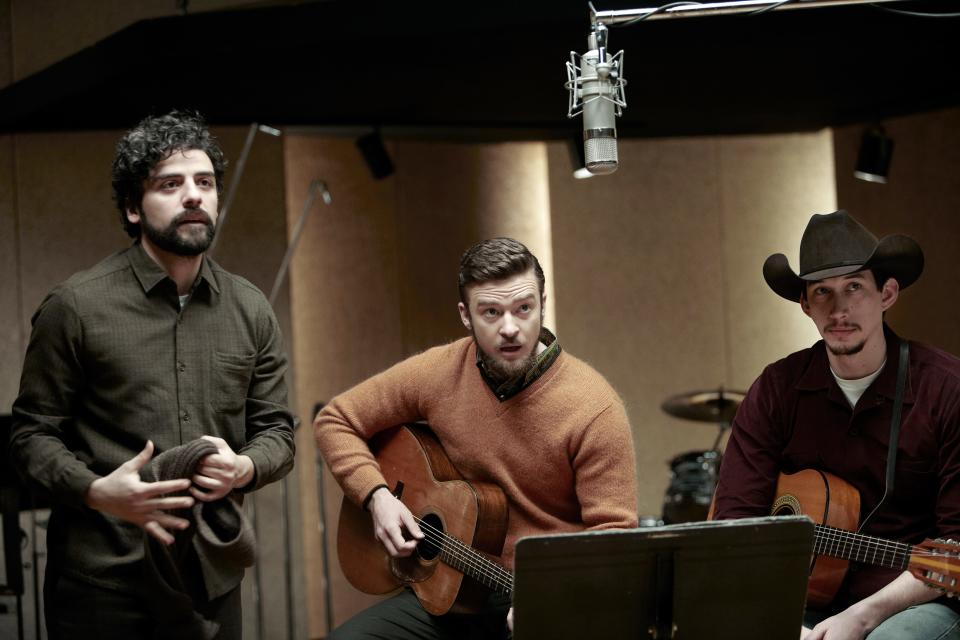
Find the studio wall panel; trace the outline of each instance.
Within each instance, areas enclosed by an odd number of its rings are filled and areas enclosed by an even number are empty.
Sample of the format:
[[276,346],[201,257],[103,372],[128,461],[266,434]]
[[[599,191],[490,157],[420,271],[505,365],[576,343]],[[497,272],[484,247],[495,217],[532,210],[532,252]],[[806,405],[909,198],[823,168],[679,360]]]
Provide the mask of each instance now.
[[50,289],[77,271],[91,266],[104,257],[127,246],[130,240],[122,229],[119,214],[112,201],[110,169],[119,132],[85,132],[81,133],[41,133],[16,135],[17,206],[20,214],[21,270],[23,293],[23,323],[28,328],[30,318]]
[[726,378],[732,387],[746,389],[769,363],[807,346],[819,339],[815,326],[796,303],[789,302],[772,292],[762,277],[762,264],[773,253],[785,253],[794,271],[798,269],[799,246],[802,233],[812,214],[836,210],[831,131],[825,130],[817,133],[770,136],[746,136],[721,139],[719,156],[721,175],[720,208],[722,220],[724,257],[724,322],[726,329]]
[[895,233],[911,235],[920,243],[925,255],[925,271],[916,283],[901,293],[900,299],[888,313],[888,322],[900,335],[937,346],[960,355],[960,308],[956,294],[960,287],[960,272],[955,263],[960,242],[960,108],[883,121],[886,131],[895,143],[887,184],[870,183],[855,179],[852,175],[863,130],[862,126],[843,127],[835,132],[837,198],[840,206],[847,209],[879,237]]
[[549,199],[546,183],[547,172],[545,146],[540,143],[467,144],[404,142],[396,143],[397,235],[400,278],[398,282],[402,315],[404,352],[410,354],[465,335],[457,310],[457,272],[461,254],[474,243],[491,237],[508,236],[524,242],[538,258],[548,277],[548,327],[552,319],[552,270]]
[[556,280],[557,315],[563,328],[559,337],[567,350],[593,364],[623,395],[634,430],[638,467],[640,513],[659,517],[670,476],[669,461],[678,454],[710,449],[719,431],[716,425],[680,420],[664,414],[659,405],[670,396],[696,390],[746,388],[764,365],[814,341],[817,335],[798,309],[777,298],[762,281],[761,266],[765,256],[777,251],[796,252],[800,231],[810,213],[833,204],[829,134],[795,136],[641,140],[620,141],[620,170],[611,176],[574,181],[563,144],[550,144],[550,180]]
[[[328,207],[318,199],[311,210],[292,263],[290,276],[293,336],[297,349],[295,360],[299,414],[305,421],[297,436],[298,451],[296,473],[301,490],[302,531],[307,585],[308,638],[325,636],[328,615],[338,623],[373,600],[356,592],[340,574],[335,551],[336,525],[341,497],[337,485],[321,465],[313,442],[312,410],[315,403],[325,402],[338,393],[400,359],[403,354],[397,285],[396,224],[393,179],[374,182],[351,139],[287,136],[284,143],[288,228],[293,229],[302,212],[313,179],[327,182],[333,201]],[[327,503],[321,513],[318,485]],[[324,565],[324,552],[331,564]]]

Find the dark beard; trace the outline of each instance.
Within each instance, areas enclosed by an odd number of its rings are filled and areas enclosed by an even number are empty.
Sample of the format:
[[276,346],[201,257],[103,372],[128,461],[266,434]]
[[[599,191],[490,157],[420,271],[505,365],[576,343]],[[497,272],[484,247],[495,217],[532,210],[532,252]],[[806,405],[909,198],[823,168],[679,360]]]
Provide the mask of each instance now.
[[[190,211],[184,211],[177,215],[165,229],[159,229],[151,226],[146,220],[145,216],[141,215],[141,229],[145,236],[158,248],[175,255],[192,257],[204,253],[212,243],[215,233],[215,229],[208,213],[202,210],[194,210]],[[194,214],[198,211],[202,212],[206,219],[206,226],[204,231],[200,236],[192,235],[185,237],[179,234],[179,226],[189,212]]]
[[845,356],[854,355],[862,351],[865,345],[865,341],[856,344],[839,346],[835,347],[826,342],[828,350],[835,356]]
[[515,366],[510,367],[504,366],[504,363],[490,356],[480,348],[474,337],[478,352],[487,374],[495,384],[500,385],[508,381],[526,374],[529,371],[535,366],[537,359],[536,348],[534,348],[530,355],[524,359],[516,362]]

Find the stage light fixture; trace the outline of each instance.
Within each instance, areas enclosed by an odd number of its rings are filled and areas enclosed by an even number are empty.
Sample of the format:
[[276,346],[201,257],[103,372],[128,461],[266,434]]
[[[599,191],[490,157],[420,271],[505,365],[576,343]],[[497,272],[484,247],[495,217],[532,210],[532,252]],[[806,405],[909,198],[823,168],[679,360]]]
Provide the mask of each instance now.
[[866,129],[861,140],[854,176],[859,179],[871,182],[886,184],[893,150],[893,140],[887,136],[882,126],[876,125]]
[[393,174],[395,170],[393,163],[384,144],[379,130],[375,130],[356,139],[356,145],[359,150],[373,177],[379,180],[387,177]]

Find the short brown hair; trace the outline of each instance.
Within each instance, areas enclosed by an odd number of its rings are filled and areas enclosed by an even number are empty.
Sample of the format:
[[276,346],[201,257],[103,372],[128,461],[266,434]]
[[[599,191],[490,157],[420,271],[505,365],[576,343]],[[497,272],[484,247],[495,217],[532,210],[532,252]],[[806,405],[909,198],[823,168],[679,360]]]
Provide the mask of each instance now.
[[537,281],[541,298],[544,292],[545,277],[538,260],[522,243],[510,238],[501,237],[485,240],[470,247],[461,257],[458,280],[460,300],[467,305],[466,289],[469,285],[502,279],[524,273],[532,268]]

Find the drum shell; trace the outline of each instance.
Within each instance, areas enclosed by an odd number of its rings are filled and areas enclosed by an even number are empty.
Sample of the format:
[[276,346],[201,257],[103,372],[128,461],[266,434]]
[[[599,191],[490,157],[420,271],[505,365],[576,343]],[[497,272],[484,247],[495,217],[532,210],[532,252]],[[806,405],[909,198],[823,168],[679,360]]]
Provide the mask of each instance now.
[[670,462],[670,483],[665,494],[663,506],[663,520],[665,524],[706,520],[713,494],[716,487],[721,457],[718,451],[690,451],[674,457]]

